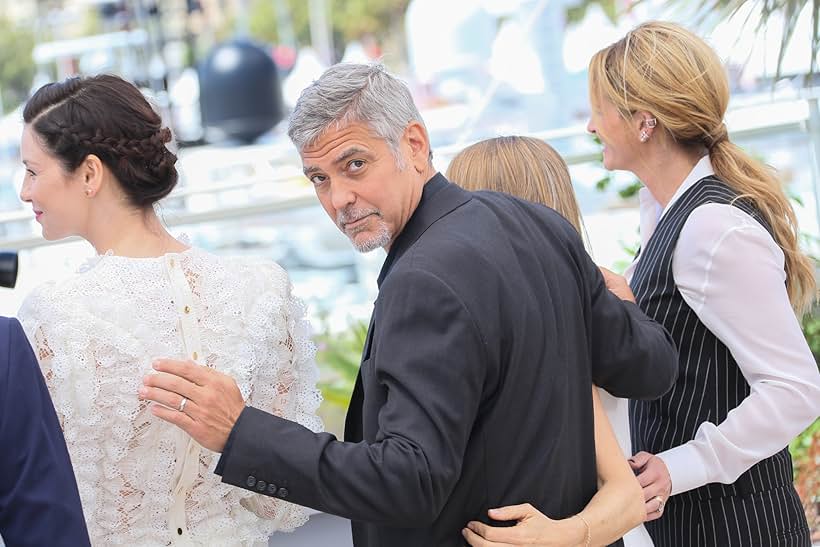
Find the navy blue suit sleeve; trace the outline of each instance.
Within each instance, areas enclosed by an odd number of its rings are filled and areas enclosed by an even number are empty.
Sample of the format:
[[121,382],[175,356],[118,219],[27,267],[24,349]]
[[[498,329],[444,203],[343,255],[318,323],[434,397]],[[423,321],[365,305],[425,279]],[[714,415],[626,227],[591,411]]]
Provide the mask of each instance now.
[[14,319],[0,318],[0,533],[8,546],[86,546],[90,545],[73,470],[59,423],[37,361],[20,324]]

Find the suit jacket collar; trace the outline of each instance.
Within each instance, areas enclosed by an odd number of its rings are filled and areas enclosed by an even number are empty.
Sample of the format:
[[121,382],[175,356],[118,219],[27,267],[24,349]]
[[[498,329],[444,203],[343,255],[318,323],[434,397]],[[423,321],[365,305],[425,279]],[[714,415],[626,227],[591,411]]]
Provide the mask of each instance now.
[[379,288],[390,271],[395,262],[405,253],[432,224],[458,207],[471,199],[470,193],[451,183],[441,173],[436,173],[424,186],[421,199],[416,209],[402,231],[394,241],[382,267],[378,280]]

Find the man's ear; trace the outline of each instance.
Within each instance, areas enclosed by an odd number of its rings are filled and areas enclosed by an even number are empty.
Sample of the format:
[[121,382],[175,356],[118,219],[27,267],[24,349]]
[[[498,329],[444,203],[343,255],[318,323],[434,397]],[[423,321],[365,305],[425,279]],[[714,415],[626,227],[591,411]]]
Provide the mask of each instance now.
[[408,160],[411,165],[417,172],[421,173],[428,169],[429,161],[430,147],[429,138],[426,130],[422,123],[417,121],[411,121],[405,129],[403,139],[409,150]]
[[84,193],[89,197],[95,196],[101,188],[103,183],[104,173],[105,166],[97,155],[89,153],[77,169],[77,174],[80,178],[83,188]]

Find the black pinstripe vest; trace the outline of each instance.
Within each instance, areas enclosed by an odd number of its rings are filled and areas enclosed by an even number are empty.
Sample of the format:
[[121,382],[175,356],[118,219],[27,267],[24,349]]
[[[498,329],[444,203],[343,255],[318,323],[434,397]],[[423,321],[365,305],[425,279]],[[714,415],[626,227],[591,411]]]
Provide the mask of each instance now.
[[[630,422],[634,452],[645,451],[655,454],[692,440],[700,424],[707,421],[718,424],[750,394],[750,388],[729,350],[699,319],[680,294],[672,278],[672,260],[677,241],[685,222],[694,209],[708,203],[731,204],[747,213],[771,231],[756,209],[743,200],[735,201],[736,195],[725,183],[711,176],[700,180],[683,194],[665,214],[643,250],[631,281],[631,286],[640,307],[648,316],[663,324],[677,344],[679,352],[679,377],[670,392],[655,401],[630,401]],[[674,497],[678,502],[695,501],[750,494],[792,484],[792,462],[786,447],[780,452],[760,462],[741,475],[735,483],[728,485],[713,483]]]

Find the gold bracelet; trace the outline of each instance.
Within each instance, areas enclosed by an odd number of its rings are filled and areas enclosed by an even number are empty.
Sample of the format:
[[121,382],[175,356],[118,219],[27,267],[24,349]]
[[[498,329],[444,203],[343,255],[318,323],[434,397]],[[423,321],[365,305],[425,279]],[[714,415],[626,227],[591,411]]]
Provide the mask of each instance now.
[[576,516],[583,522],[586,528],[586,536],[585,547],[590,547],[591,545],[591,529],[589,524],[583,516],[580,513],[575,515]]

